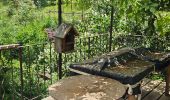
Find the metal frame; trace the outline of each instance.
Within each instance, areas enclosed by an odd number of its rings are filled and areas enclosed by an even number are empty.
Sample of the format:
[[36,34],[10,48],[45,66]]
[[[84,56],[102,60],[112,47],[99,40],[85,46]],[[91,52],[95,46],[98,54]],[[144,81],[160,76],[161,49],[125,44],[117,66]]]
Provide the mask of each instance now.
[[[20,70],[20,83],[21,81],[20,85],[21,83],[21,89],[20,87],[21,91],[21,99],[23,100],[24,99],[23,94],[24,83],[23,82],[23,73],[22,60],[22,45],[20,44],[12,44],[10,45],[1,45],[0,47],[0,51],[14,49],[18,49],[19,62]],[[14,95],[14,94],[13,93],[13,95]],[[13,97],[13,99],[14,99],[14,98]]]

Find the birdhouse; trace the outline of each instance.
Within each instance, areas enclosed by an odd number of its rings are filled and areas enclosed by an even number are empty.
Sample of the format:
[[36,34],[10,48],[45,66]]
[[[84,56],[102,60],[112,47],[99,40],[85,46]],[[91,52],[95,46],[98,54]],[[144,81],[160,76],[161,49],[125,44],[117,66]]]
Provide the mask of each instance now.
[[54,33],[53,31],[54,35],[54,43],[55,51],[59,53],[66,52],[74,50],[75,38],[75,36],[79,35],[78,34],[74,27],[70,24],[64,23],[62,23],[55,31]]

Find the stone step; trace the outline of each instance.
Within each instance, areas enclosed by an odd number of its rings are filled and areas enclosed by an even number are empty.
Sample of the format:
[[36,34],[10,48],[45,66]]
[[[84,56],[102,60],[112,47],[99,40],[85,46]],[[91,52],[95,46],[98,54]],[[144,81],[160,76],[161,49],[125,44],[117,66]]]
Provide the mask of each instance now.
[[41,100],[56,100],[50,96],[48,97],[47,97]]

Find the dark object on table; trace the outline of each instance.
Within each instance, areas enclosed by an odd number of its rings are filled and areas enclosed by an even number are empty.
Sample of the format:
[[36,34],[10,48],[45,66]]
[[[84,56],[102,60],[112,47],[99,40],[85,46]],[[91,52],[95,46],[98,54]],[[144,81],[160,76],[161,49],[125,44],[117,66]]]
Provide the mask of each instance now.
[[168,66],[170,63],[170,53],[166,52],[155,51],[148,48],[140,47],[138,48],[136,48],[134,49],[136,54],[139,56],[137,57],[143,58],[145,60],[149,61],[154,62],[157,70],[161,70]]
[[[101,70],[101,66],[99,66],[98,62],[92,64],[88,64],[86,60],[84,65],[83,63],[75,64],[70,65],[70,69],[71,69],[84,72],[90,74],[103,76],[118,80],[119,81],[124,84],[130,84],[132,85],[137,83],[140,81],[154,69],[154,63],[147,61],[139,59],[138,57],[130,53],[133,50],[129,49],[123,49],[116,51],[108,53],[110,54],[105,54],[97,58],[100,60],[100,59],[104,59],[108,62],[106,63],[105,64],[103,68],[103,65]],[[92,60],[93,59],[89,60],[92,61]],[[95,57],[94,59],[96,60]]]

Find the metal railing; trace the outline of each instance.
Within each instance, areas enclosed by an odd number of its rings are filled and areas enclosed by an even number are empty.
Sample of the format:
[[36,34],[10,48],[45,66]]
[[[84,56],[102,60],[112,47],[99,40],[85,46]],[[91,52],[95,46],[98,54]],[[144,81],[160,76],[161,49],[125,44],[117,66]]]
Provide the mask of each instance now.
[[[57,65],[58,55],[54,50],[52,46],[52,43],[48,42],[38,44],[30,45],[20,45],[17,47],[12,49],[6,48],[6,50],[2,49],[0,49],[0,99],[5,100],[11,100],[24,99],[29,100],[40,99],[44,96],[48,95],[48,89],[47,91],[48,86],[52,84],[58,80]],[[112,38],[112,42],[110,40],[110,35],[108,34],[102,34],[90,37],[76,38],[75,49],[73,52],[68,53],[64,53],[62,59],[63,57],[62,68],[63,72],[62,76],[65,77],[69,76],[69,71],[68,66],[69,64],[77,62],[81,62],[89,58],[109,52],[109,48],[110,46],[112,51],[119,48],[126,47],[130,47],[143,46],[152,47],[150,43],[149,45],[147,41],[152,42],[148,39],[152,39],[150,37],[146,37],[139,35],[125,35],[115,36]],[[156,47],[159,48],[165,49],[167,48],[162,48],[170,45],[168,44],[161,44],[162,47]],[[170,41],[165,39],[160,41],[164,42],[162,43],[167,43]],[[17,54],[19,51],[19,55]],[[110,42],[112,43],[111,45]]]
[[[48,89],[47,91],[48,86],[52,84],[58,80],[57,66],[58,54],[53,50],[52,43],[48,42],[38,44],[22,45],[12,49],[6,48],[6,50],[0,48],[0,100],[15,100],[22,99],[31,100],[40,99],[44,97],[42,96],[48,95]],[[139,35],[123,35],[115,36],[112,34],[107,33],[105,34],[100,34],[93,36],[84,37],[80,38],[76,38],[75,49],[73,52],[63,54],[62,71],[62,76],[65,77],[69,76],[69,72],[68,67],[69,64],[77,62],[81,62],[89,58],[106,53],[113,50],[125,47],[133,47],[142,46],[165,50],[170,46],[170,40],[168,40],[170,37],[166,39],[167,38],[150,37]],[[74,4],[71,3],[71,11],[64,10],[64,7],[62,13],[63,17],[66,21],[70,21],[70,19],[82,20],[83,21],[89,13],[83,12],[83,9],[79,12],[73,9]],[[38,16],[34,19],[40,19],[45,20],[49,16],[54,22],[57,18],[58,11],[54,10],[51,10],[45,14]],[[112,32],[112,30],[109,31]]]

